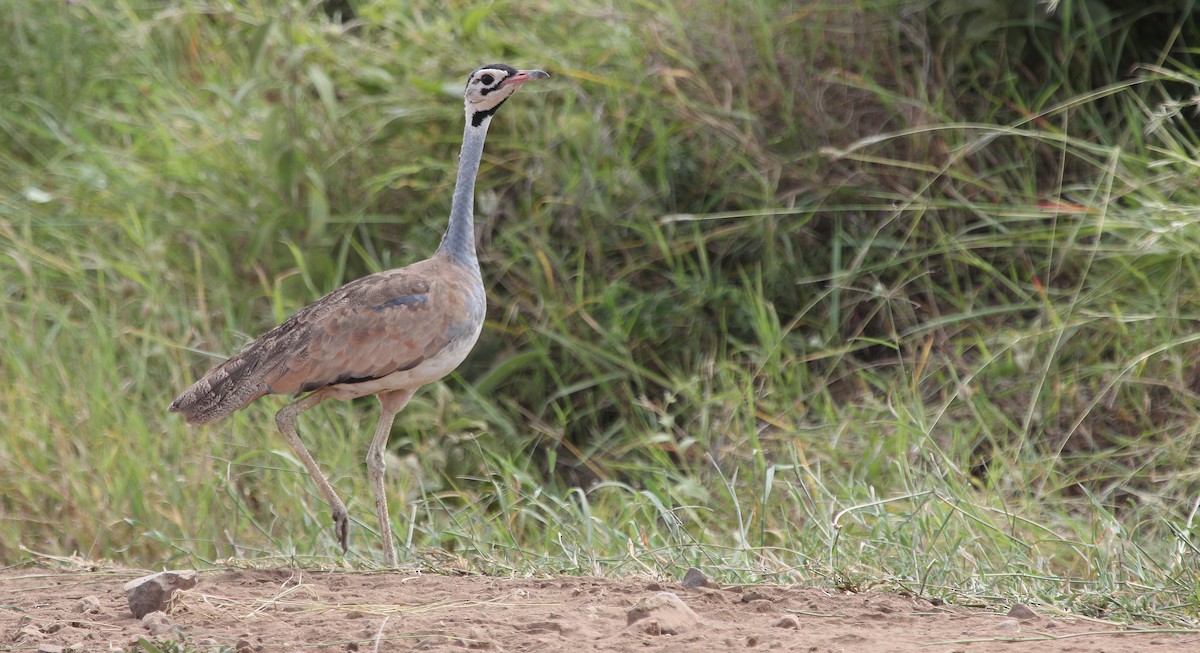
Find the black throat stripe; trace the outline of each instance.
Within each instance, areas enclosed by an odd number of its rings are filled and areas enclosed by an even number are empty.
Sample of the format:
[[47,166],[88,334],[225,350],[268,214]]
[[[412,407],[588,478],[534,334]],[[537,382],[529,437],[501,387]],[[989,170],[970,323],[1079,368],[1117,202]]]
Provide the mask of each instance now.
[[507,99],[507,97],[489,109],[475,112],[472,116],[471,123],[473,127],[479,127],[485,119],[493,115],[498,109]]

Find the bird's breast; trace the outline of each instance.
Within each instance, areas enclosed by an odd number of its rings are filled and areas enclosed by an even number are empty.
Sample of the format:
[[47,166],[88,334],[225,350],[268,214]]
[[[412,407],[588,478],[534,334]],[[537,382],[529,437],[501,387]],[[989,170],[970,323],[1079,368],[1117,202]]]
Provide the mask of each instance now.
[[[398,352],[379,351],[383,357],[398,360],[410,360],[415,355],[413,362],[376,378],[357,378],[352,382],[330,385],[329,390],[335,398],[346,400],[401,389],[414,389],[445,377],[463,362],[477,341],[482,329],[486,307],[485,293],[481,281],[476,278],[446,279],[431,289],[429,300],[395,312],[401,322],[393,326],[395,337],[389,339]],[[412,332],[403,333],[413,325],[403,323],[413,308],[422,313],[423,336]]]

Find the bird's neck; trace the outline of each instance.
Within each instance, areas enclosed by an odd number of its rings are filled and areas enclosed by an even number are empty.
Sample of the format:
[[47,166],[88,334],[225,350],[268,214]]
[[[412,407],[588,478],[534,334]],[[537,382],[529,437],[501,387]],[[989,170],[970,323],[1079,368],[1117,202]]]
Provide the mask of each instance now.
[[485,138],[490,121],[490,116],[482,120],[478,126],[473,125],[469,115],[465,130],[448,226],[437,253],[467,265],[478,267],[475,242],[473,215],[474,186],[484,147]]

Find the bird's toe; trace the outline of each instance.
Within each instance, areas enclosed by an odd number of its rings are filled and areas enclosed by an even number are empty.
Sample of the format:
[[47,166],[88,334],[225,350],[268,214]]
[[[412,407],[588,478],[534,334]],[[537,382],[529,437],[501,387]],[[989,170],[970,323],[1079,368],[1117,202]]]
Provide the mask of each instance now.
[[342,548],[343,554],[348,553],[349,515],[345,509],[335,509],[332,515],[335,529],[335,533]]

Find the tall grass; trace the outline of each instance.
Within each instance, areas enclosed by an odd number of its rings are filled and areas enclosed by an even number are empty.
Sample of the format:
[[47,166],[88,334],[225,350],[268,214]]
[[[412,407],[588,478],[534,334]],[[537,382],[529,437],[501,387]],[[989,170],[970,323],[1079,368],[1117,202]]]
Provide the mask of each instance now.
[[[19,53],[0,68],[0,232],[5,391],[0,392],[0,561],[73,552],[135,564],[211,564],[230,558],[336,563],[326,510],[270,420],[283,400],[269,397],[217,426],[190,429],[164,410],[173,395],[215,362],[320,294],[364,273],[408,263],[433,251],[445,222],[461,125],[461,78],[477,64],[498,60],[550,69],[555,77],[511,102],[493,124],[480,180],[477,216],[490,306],[483,339],[459,374],[421,391],[394,428],[389,491],[409,560],[502,573],[661,573],[697,565],[722,580],[818,582],[855,590],[881,585],[951,601],[1033,600],[1094,615],[1191,622],[1196,604],[1198,278],[1194,130],[1186,94],[1200,75],[1164,41],[1145,48],[1132,37],[1143,14],[1091,16],[1092,4],[1060,2],[1056,13],[985,5],[962,11],[917,3],[571,4],[356,3],[357,21],[339,24],[311,3],[8,3],[0,28]],[[314,409],[299,427],[356,518],[371,515],[362,460],[374,406],[366,401]],[[350,565],[378,559],[369,517],[354,530]]]

